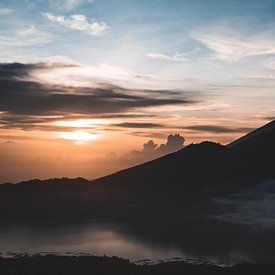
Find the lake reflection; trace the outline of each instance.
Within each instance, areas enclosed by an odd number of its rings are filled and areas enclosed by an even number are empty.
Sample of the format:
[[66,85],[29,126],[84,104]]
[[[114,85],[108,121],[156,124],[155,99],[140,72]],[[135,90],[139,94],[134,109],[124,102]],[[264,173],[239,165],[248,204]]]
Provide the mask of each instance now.
[[117,256],[136,261],[147,259],[154,261],[161,260],[165,260],[177,257],[185,259],[197,259],[201,261],[209,261],[213,263],[233,264],[240,262],[273,262],[275,253],[273,237],[275,237],[273,233],[250,235],[248,231],[244,234],[238,236],[226,234],[218,235],[219,231],[214,232],[207,230],[205,235],[198,233],[194,230],[194,235],[188,231],[183,231],[176,227],[140,225],[132,226],[115,223],[84,223],[80,224],[66,224],[60,225],[7,228],[0,228],[0,252],[7,255],[7,252],[22,253],[26,252],[30,254],[37,253],[52,253],[65,254],[69,253],[73,254],[86,253],[99,256],[105,255],[112,256]]
[[65,225],[55,225],[44,227],[32,227],[12,229],[8,228],[0,230],[0,241],[1,247],[0,249],[2,253],[13,252],[25,252],[29,253],[50,252],[65,254],[66,253],[87,253],[100,256],[103,255],[118,256],[135,261],[144,259],[157,260],[184,256],[180,251],[172,247],[163,247],[153,244],[147,244],[139,240],[135,240],[123,231],[123,225],[113,224],[67,224]]

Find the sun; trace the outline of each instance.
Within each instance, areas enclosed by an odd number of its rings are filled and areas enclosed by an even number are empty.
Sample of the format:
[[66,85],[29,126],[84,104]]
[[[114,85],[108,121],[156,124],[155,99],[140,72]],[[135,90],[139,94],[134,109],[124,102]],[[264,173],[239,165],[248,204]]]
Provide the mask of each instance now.
[[88,142],[97,140],[99,137],[99,135],[80,130],[72,132],[65,132],[59,133],[59,136],[64,139],[67,140],[75,141],[78,144],[82,144]]
[[[75,142],[75,144],[81,144],[100,139],[102,135],[97,132],[96,134],[95,131],[99,131],[102,129],[100,129],[102,125],[107,124],[108,120],[96,119],[77,119],[75,120],[62,120],[56,121],[52,124],[55,126],[68,128],[68,131],[58,131],[57,133],[58,137],[66,140],[70,140]],[[73,128],[76,130],[74,131],[70,131],[69,128]],[[93,130],[92,134],[89,130]]]

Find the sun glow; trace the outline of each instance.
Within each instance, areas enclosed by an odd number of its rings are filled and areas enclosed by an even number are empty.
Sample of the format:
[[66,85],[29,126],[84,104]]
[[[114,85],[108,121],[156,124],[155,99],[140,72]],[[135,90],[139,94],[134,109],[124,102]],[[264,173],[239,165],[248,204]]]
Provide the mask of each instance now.
[[65,132],[59,133],[59,136],[64,139],[69,140],[75,141],[78,144],[80,144],[88,142],[97,140],[99,138],[99,134],[90,133],[85,131],[82,131],[78,130],[80,131],[70,132]]

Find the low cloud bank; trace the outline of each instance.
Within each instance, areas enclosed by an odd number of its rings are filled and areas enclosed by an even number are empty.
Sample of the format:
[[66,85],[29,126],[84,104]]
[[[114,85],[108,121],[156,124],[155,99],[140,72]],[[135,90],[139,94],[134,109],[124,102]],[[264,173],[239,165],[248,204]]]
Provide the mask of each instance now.
[[179,134],[170,134],[167,138],[167,139],[166,143],[158,145],[153,140],[149,140],[149,141],[143,144],[143,148],[140,150],[134,150],[130,152],[119,157],[120,159],[133,164],[138,163],[145,161],[147,161],[182,149],[185,141],[185,138]]
[[262,229],[275,229],[275,218],[274,214],[275,210],[275,179],[269,179],[271,180],[261,181],[255,186],[247,188],[242,191],[224,198],[219,198],[215,200],[219,208],[222,209],[222,213],[218,215],[212,216],[216,219],[228,222],[252,226],[255,230]]

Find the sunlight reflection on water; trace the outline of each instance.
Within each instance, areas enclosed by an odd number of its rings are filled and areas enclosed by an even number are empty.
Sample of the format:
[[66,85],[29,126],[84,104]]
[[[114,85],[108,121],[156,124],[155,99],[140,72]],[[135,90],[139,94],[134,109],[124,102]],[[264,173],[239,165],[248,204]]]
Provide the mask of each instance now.
[[117,230],[117,226],[110,225],[90,224],[70,224],[68,225],[56,225],[44,227],[31,227],[12,229],[0,229],[0,236],[1,252],[4,254],[8,252],[30,253],[51,252],[64,254],[68,253],[87,253],[100,256],[103,255],[117,256],[129,259],[135,261],[144,259],[157,260],[184,256],[180,251],[172,247],[162,247],[151,244],[150,245],[134,239],[126,234],[122,233]]

